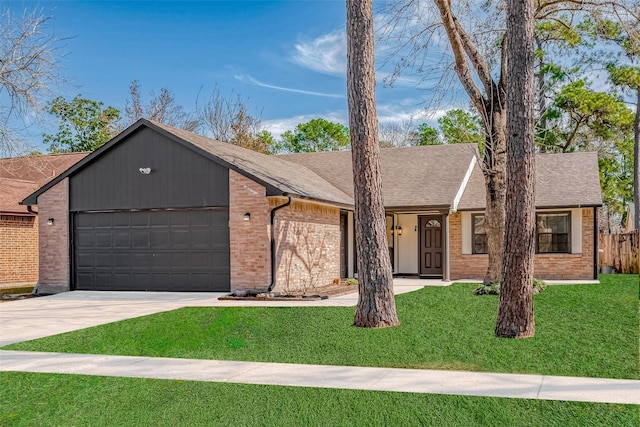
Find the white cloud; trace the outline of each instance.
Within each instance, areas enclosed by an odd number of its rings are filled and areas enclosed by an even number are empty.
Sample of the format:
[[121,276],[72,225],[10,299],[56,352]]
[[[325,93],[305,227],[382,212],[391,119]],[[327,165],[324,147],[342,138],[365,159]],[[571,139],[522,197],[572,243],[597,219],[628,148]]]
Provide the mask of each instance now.
[[316,96],[335,98],[344,98],[344,95],[310,91],[306,90],[290,88],[270,84],[262,82],[248,75],[236,75],[235,78],[240,81],[246,83],[252,84],[261,87],[277,90]]
[[[379,124],[383,125],[391,123],[405,125],[408,123],[417,125],[423,122],[427,122],[435,126],[438,118],[443,116],[448,109],[438,109],[426,110],[417,105],[409,100],[405,100],[405,107],[402,103],[384,104],[378,104],[377,108]],[[271,132],[275,139],[280,139],[283,132],[294,129],[296,125],[307,122],[316,118],[322,118],[329,121],[339,123],[348,126],[348,112],[343,110],[340,110],[327,113],[309,114],[302,114],[287,118],[263,120],[266,129]],[[406,103],[412,103],[410,107],[406,107]]]
[[323,35],[312,40],[295,44],[295,49],[290,57],[291,61],[301,66],[323,74],[336,75],[344,76],[346,72],[346,37],[344,29],[340,29]]

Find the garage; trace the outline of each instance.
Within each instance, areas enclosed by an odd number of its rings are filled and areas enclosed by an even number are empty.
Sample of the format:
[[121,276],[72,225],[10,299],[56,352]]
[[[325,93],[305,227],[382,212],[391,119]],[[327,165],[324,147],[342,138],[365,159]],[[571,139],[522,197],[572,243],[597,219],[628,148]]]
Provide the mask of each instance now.
[[[146,127],[141,127],[104,152],[97,151],[88,156],[86,165],[78,164],[76,170],[69,174],[68,228],[71,247],[69,251],[69,272],[71,289],[82,290],[119,291],[230,292],[229,189],[228,169],[164,134]],[[55,215],[57,228],[62,215]]]
[[224,208],[209,209],[161,210],[104,212],[76,212],[73,219],[73,239],[74,253],[73,266],[75,288],[79,290],[186,291],[206,291],[210,292],[229,291],[230,286],[228,209]]

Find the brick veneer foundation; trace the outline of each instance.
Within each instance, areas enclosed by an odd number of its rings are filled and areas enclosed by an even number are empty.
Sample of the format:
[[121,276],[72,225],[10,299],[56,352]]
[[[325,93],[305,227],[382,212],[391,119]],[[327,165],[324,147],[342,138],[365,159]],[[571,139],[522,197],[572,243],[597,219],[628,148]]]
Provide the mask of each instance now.
[[0,284],[35,284],[38,279],[38,222],[36,216],[4,215],[0,215]]
[[[594,278],[594,213],[592,208],[582,208],[582,254],[536,254],[534,260],[534,275],[539,278],[551,280],[574,279],[581,279],[590,280]],[[472,279],[482,279],[486,272],[488,260],[487,255],[473,255],[462,254],[461,217],[460,213],[450,214],[449,220],[450,236],[450,264],[451,280]]]
[[[38,199],[38,226],[40,231],[39,240],[40,261],[37,288],[37,293],[56,293],[70,290],[69,234],[69,189],[68,178],[65,178],[47,191],[40,195]],[[52,217],[55,222],[51,225],[47,225],[47,220]]]

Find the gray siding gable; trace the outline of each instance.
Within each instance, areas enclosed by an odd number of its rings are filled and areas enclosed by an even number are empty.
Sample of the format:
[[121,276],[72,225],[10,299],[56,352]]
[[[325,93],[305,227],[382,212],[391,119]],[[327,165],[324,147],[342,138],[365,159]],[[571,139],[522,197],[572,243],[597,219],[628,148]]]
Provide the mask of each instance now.
[[[228,168],[221,165],[170,139],[166,136],[146,126],[141,126],[122,140],[97,156],[90,162],[70,175],[70,211],[77,211],[179,208],[198,207],[224,207],[229,205]],[[141,173],[139,168],[150,168],[151,172],[147,175]]]

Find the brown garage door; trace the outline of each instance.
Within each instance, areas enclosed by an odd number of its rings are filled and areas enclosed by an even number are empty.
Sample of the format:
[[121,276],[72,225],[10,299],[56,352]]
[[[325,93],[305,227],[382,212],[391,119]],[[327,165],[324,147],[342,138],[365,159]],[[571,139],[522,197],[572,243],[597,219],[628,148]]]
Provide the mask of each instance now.
[[195,291],[207,291],[211,292],[230,291],[228,208],[217,209],[163,210],[111,212],[80,212],[74,214],[74,288],[80,290]]

